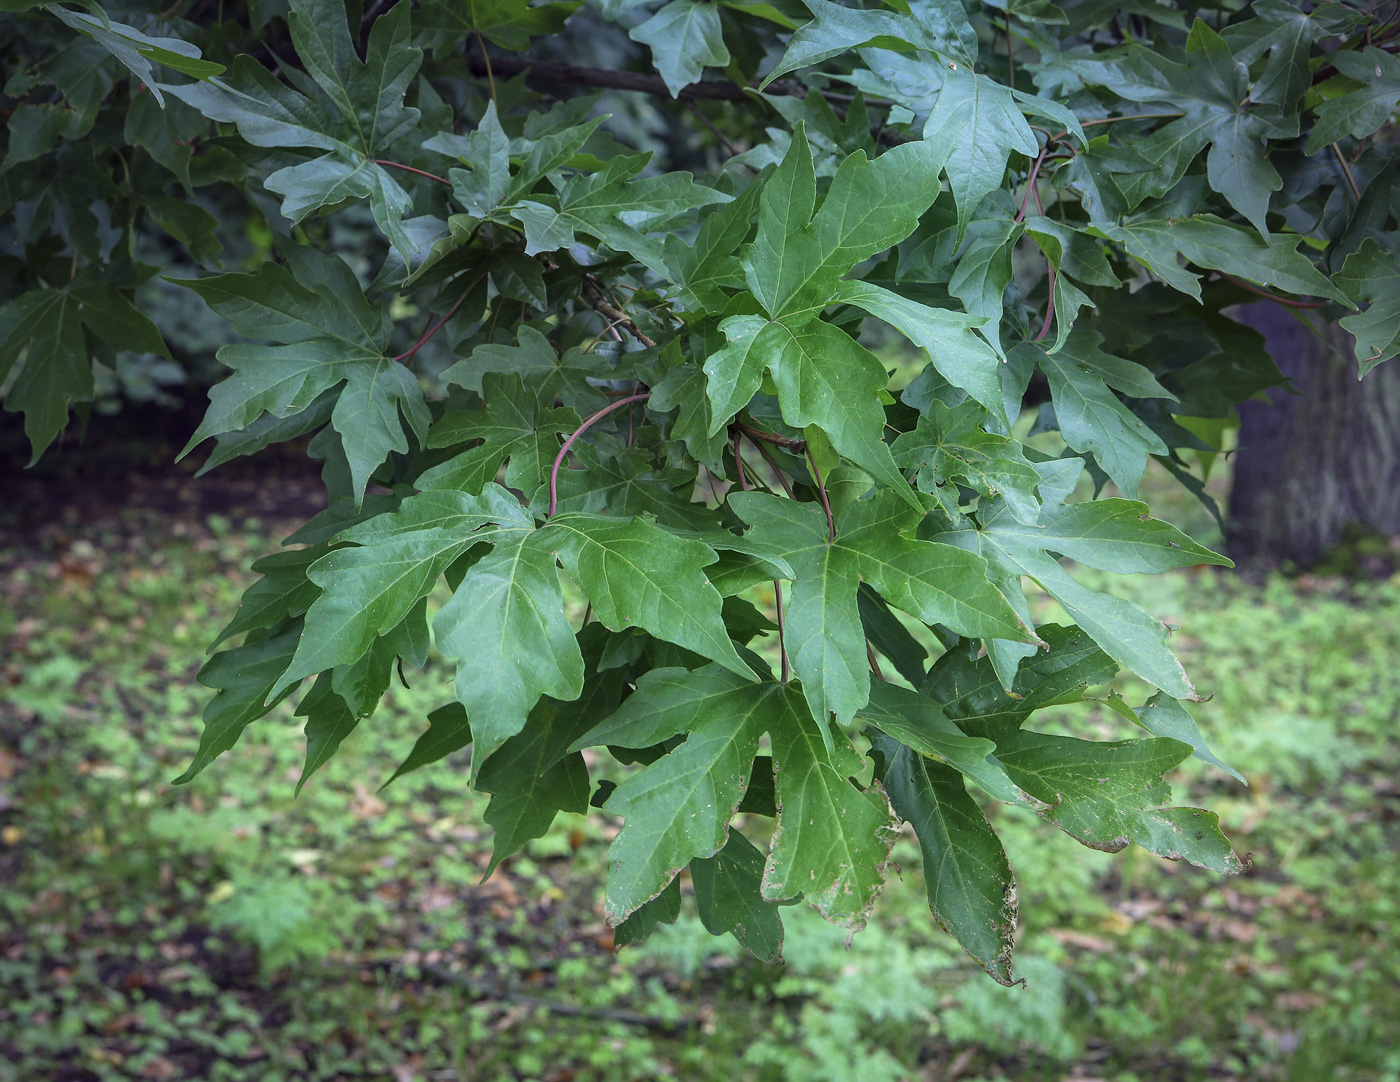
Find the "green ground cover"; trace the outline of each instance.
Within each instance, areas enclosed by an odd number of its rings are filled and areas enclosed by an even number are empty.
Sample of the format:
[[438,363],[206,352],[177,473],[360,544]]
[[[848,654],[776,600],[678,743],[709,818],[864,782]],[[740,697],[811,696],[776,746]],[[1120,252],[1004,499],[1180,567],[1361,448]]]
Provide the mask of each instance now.
[[[852,941],[802,908],[786,910],[785,966],[762,967],[685,915],[641,946],[615,954],[599,908],[609,824],[569,817],[481,884],[491,845],[481,800],[466,789],[463,754],[379,789],[450,691],[448,667],[433,661],[294,798],[305,745],[289,706],[254,728],[190,787],[169,786],[196,746],[205,691],[192,681],[202,652],[250,578],[246,567],[285,533],[282,522],[229,518],[173,519],[135,513],[0,539],[0,1080],[275,1079],[771,1079],[791,1082],[969,1079],[1400,1079],[1400,786],[1400,583],[1274,578],[1262,583],[1204,569],[1119,581],[1113,588],[1183,628],[1174,643],[1212,701],[1197,713],[1218,754],[1248,776],[1249,788],[1197,764],[1177,774],[1177,796],[1212,806],[1253,869],[1228,881],[1133,850],[1114,857],[1084,849],[1043,823],[1000,805],[995,813],[1020,883],[1022,988],[1002,989],[980,974],[935,926],[924,902],[917,845],[901,839],[876,920]],[[1109,709],[1068,711],[1055,722],[1082,735],[1128,735]],[[1210,520],[1181,503],[1163,512],[1211,542]]]

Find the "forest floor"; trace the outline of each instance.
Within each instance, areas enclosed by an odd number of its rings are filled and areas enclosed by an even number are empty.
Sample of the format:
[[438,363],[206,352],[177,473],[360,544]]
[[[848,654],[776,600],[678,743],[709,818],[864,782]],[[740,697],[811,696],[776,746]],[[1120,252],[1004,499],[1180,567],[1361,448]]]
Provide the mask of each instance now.
[[[193,681],[206,645],[234,610],[252,562],[319,506],[315,472],[227,466],[197,482],[157,431],[143,460],[76,468],[60,455],[27,476],[5,471],[0,502],[0,1082],[339,1079],[580,1082],[664,1078],[795,1082],[1033,1080],[1400,1080],[1400,728],[1400,579],[1353,582],[1319,576],[1262,579],[1203,569],[1114,581],[1111,588],[1182,628],[1174,643],[1211,701],[1196,712],[1217,753],[1247,776],[1249,787],[1193,764],[1174,775],[1175,800],[1213,808],[1252,869],[1227,880],[1132,849],[1116,856],[1089,851],[1015,808],[993,810],[1020,883],[1019,988],[1001,989],[970,965],[928,914],[916,845],[904,837],[871,925],[851,941],[801,906],[786,910],[785,964],[768,968],[706,933],[690,910],[643,945],[616,953],[600,912],[610,821],[569,816],[482,883],[491,842],[481,799],[467,789],[463,753],[379,789],[450,692],[450,666],[430,659],[293,799],[305,742],[288,705],[254,727],[190,786],[171,787],[196,745],[207,691]],[[1212,543],[1212,523],[1158,478],[1144,490],[1155,510]],[[1079,708],[1047,722],[1083,736],[1132,737],[1109,710]]]

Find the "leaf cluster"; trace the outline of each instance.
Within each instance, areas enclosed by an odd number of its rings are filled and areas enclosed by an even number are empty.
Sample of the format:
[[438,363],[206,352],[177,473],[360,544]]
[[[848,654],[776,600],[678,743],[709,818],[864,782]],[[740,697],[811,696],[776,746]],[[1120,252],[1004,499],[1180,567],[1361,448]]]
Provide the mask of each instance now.
[[[559,3],[498,0],[347,5],[337,0],[96,8],[19,0],[5,5],[4,310],[0,315],[0,382],[39,454],[93,396],[92,362],[169,347],[142,304],[144,286],[167,281],[228,323],[218,360],[229,370],[185,452],[214,439],[205,468],[298,437],[322,463],[329,504],[267,558],[199,679],[215,691],[186,783],[287,696],[306,720],[305,784],[403,676],[438,650],[455,664],[455,699],[435,712],[396,777],[468,747],[500,862],[545,831],[561,810],[617,817],[605,909],[623,944],[676,917],[687,875],[704,926],[777,959],[783,906],[802,900],[853,931],[868,920],[901,821],[918,835],[933,914],[993,978],[1012,981],[1013,873],[982,805],[997,800],[1029,808],[1088,846],[1113,851],[1130,844],[1223,873],[1240,867],[1212,812],[1174,806],[1164,775],[1191,754],[1217,765],[1185,703],[1201,700],[1157,616],[1078,580],[1075,565],[1129,575],[1229,561],[1195,543],[1135,499],[1150,459],[1207,499],[1189,465],[1233,424],[1233,406],[1282,381],[1260,338],[1227,312],[1259,294],[1351,331],[1361,374],[1400,351],[1400,236],[1388,126],[1400,96],[1400,25],[1387,4],[1243,4],[908,0],[859,7],[822,0]],[[691,103],[669,120],[716,139],[700,176],[626,144],[616,113],[639,91]],[[1039,709],[1078,702],[1123,671],[1153,687],[1141,706],[1108,700],[1137,738],[1094,742],[1028,728]],[[607,94],[561,95],[550,43],[579,31],[652,70],[567,69]],[[918,361],[896,397],[876,342],[882,332]],[[1037,625],[1026,585],[1051,596],[1072,623]],[[1033,433],[1058,432],[1064,452],[1037,450],[1019,418],[1030,407]],[[334,244],[336,222],[367,238],[359,248]]]

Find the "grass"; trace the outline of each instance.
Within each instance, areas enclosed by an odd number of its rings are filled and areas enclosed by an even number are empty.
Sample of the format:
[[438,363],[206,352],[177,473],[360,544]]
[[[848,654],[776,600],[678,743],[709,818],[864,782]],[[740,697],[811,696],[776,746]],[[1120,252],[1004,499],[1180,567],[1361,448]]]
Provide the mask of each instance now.
[[[281,522],[129,518],[53,530],[0,551],[0,1080],[217,1079],[743,1079],[815,1082],[851,1079],[1400,1080],[1400,961],[1393,948],[1400,908],[1400,752],[1395,721],[1400,695],[1400,584],[1272,579],[1260,584],[1203,569],[1113,581],[1112,589],[1182,627],[1175,644],[1211,702],[1197,711],[1216,752],[1248,776],[1250,787],[1193,764],[1176,776],[1177,799],[1213,807],[1253,870],[1228,881],[1133,850],[1112,857],[1085,849],[1014,808],[993,811],[1021,885],[1020,971],[1028,987],[1002,990],[970,966],[927,913],[916,846],[904,838],[872,925],[852,941],[801,907],[787,910],[786,965],[764,968],[706,933],[689,913],[641,946],[615,955],[599,907],[609,823],[571,816],[481,884],[491,841],[459,756],[378,790],[451,688],[446,665],[432,661],[293,799],[304,743],[288,707],[253,728],[190,787],[169,786],[195,748],[205,691],[192,682],[205,644],[234,608],[251,560],[271,546]],[[1130,736],[1110,711],[1077,709],[1046,722],[1083,735]],[[1160,482],[1147,493],[1154,507],[1208,540],[1212,523]],[[1145,690],[1126,680],[1117,690],[1138,701]]]

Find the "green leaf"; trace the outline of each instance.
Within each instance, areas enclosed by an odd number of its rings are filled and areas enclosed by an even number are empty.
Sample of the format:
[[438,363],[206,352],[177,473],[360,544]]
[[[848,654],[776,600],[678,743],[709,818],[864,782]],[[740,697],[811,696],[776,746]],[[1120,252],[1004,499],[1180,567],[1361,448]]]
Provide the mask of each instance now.
[[25,414],[25,431],[32,447],[32,465],[68,422],[69,403],[92,401],[94,389],[92,365],[95,338],[115,350],[128,350],[171,356],[158,329],[132,305],[118,284],[85,270],[62,288],[42,288],[23,293],[0,314],[0,385],[4,382],[18,360],[25,358],[5,397],[5,411]]
[[428,715],[429,729],[419,737],[408,755],[381,789],[399,777],[445,757],[469,745],[472,739],[471,730],[465,709],[460,703],[453,702],[433,711]]
[[331,674],[323,673],[298,705],[296,715],[306,717],[305,732],[307,747],[305,762],[294,792],[298,796],[311,775],[333,757],[342,742],[357,726],[360,718],[333,689]]
[[473,545],[493,542],[503,531],[493,526],[500,521],[519,531],[521,512],[518,500],[496,485],[489,485],[479,497],[456,491],[432,491],[407,498],[395,512],[379,515],[343,533],[339,539],[355,543],[323,555],[307,572],[308,579],[322,590],[306,614],[306,633],[288,670],[276,690],[321,671],[359,660],[376,640],[398,625],[421,599],[427,597],[449,565]]
[[1090,566],[1118,573],[1150,573],[1197,563],[1230,564],[1225,558],[1206,550],[1166,523],[1148,518],[1146,505],[1133,501],[1110,499],[1058,507],[1046,506],[1039,528],[1018,524],[1002,501],[990,501],[984,512],[979,507],[980,527],[946,532],[934,538],[981,554],[1010,576],[1028,575],[1047,591],[1108,655],[1177,699],[1199,699],[1179,662],[1164,644],[1168,627],[1133,604],[1084,587],[1074,580],[1050,553],[1058,553]]
[[712,857],[698,857],[692,860],[690,867],[698,914],[707,931],[714,935],[731,934],[746,949],[762,961],[773,963],[782,961],[783,926],[777,905],[763,900],[760,893],[766,856],[738,830],[732,828],[722,849]]
[[727,302],[723,289],[741,289],[744,283],[741,263],[736,253],[750,233],[756,204],[765,186],[752,183],[739,197],[706,215],[694,240],[688,243],[674,234],[665,240],[664,256],[669,278],[690,304],[699,310],[722,310]]
[[614,632],[632,626],[716,661],[746,681],[755,677],[734,649],[720,612],[722,599],[700,570],[718,559],[713,549],[701,542],[682,538],[640,518],[626,520],[576,513],[557,514],[540,533],[590,600],[598,619]]
[[937,922],[954,936],[974,960],[1001,984],[1012,985],[1012,951],[1017,912],[1015,885],[1004,850],[977,803],[968,794],[960,776],[948,767],[925,758],[890,737],[876,735],[873,746],[885,761],[882,779],[896,815],[913,825],[923,857],[923,872],[931,908]]
[[957,236],[959,242],[975,211],[985,197],[1002,186],[1010,154],[1017,153],[1033,158],[1039,153],[1040,145],[1010,91],[987,76],[974,73],[969,67],[955,67],[947,73],[924,127],[924,141],[945,146],[947,154],[945,171],[955,199],[958,213]]
[[970,66],[976,49],[976,38],[967,36],[971,29],[964,14],[936,4],[919,4],[916,16],[906,12],[851,8],[825,0],[803,0],[815,18],[801,27],[791,36],[785,56],[766,78],[760,89],[789,72],[814,65],[865,45],[904,50],[922,49],[935,54],[945,53]]
[[730,54],[724,44],[718,8],[715,3],[702,0],[671,0],[648,19],[630,30],[628,37],[650,47],[654,65],[674,98],[684,87],[699,80],[705,66],[726,67],[730,61]]
[[296,223],[313,210],[351,197],[368,199],[376,221],[406,262],[411,260],[416,246],[402,224],[412,202],[394,175],[377,162],[395,142],[417,126],[420,113],[402,103],[421,63],[421,52],[410,44],[408,6],[394,6],[374,22],[364,63],[360,62],[350,38],[345,8],[328,0],[292,0],[289,24],[296,49],[326,104],[280,84],[268,70],[246,55],[238,58],[229,77],[183,86],[162,85],[162,89],[216,121],[236,124],[240,135],[253,146],[320,149],[329,153],[310,161],[280,169],[267,177],[264,186],[285,196],[282,212]]
[[580,754],[565,754],[568,745],[592,722],[591,715],[545,698],[533,708],[523,730],[504,742],[478,772],[476,788],[493,795],[482,818],[495,829],[491,859],[483,878],[490,876],[502,861],[548,831],[559,811],[585,813],[589,806],[590,785],[588,771]]
[[[480,491],[496,478],[503,462],[507,463],[502,482],[509,487],[532,493],[544,481],[560,447],[559,435],[577,429],[580,419],[572,409],[552,409],[553,393],[552,381],[532,379],[528,390],[519,374],[498,374],[490,371],[479,378],[487,405],[482,409],[448,411],[428,431],[426,443],[429,448],[450,448],[477,440],[483,441],[423,472],[415,483],[421,489],[454,489]],[[470,379],[453,365],[454,380]]]
[[[877,680],[873,685],[870,703],[860,711],[858,718],[922,756],[934,759],[978,783],[987,793],[1004,802],[1035,808],[1039,803],[1015,784],[994,756],[995,744],[983,736],[970,736],[945,714],[938,702],[928,696]],[[881,736],[874,738],[878,751]]]
[[704,362],[712,410],[711,433],[718,431],[758,389],[765,369],[772,374],[784,420],[798,430],[817,424],[839,453],[863,468],[913,506],[923,509],[894,463],[890,450],[881,438],[885,415],[879,397],[888,379],[880,360],[844,332],[825,321],[810,322],[795,331],[782,323],[765,321],[756,316],[735,316],[720,325],[731,343]]
[[341,387],[331,417],[350,464],[353,494],[360,501],[369,477],[390,454],[409,450],[402,426],[405,421],[421,442],[426,434],[429,413],[417,380],[383,352],[389,336],[386,313],[369,305],[353,273],[339,259],[297,248],[290,269],[268,262],[259,271],[173,281],[197,293],[240,334],[277,343],[272,345],[240,343],[223,347],[217,356],[236,373],[210,391],[210,408],[182,455],[206,438],[243,429],[266,413],[282,419],[304,411],[325,391]]
[[1097,462],[1127,496],[1134,498],[1149,455],[1164,455],[1169,451],[1161,438],[1118,399],[1109,388],[1107,374],[1082,357],[1094,357],[1098,352],[1088,338],[1077,339],[1072,334],[1064,349],[1055,354],[1043,353],[1038,362],[1049,384],[1057,422],[1067,444],[1074,450],[1093,453]]
[[627,919],[615,927],[614,948],[619,949],[642,941],[651,935],[659,923],[675,923],[680,914],[681,898],[679,880],[673,880],[660,894],[643,905]]
[[1267,53],[1268,60],[1249,91],[1252,100],[1292,110],[1310,84],[1309,54],[1311,46],[1335,31],[1320,12],[1305,10],[1287,0],[1257,0],[1250,9],[1258,18],[1227,29],[1222,33],[1237,61],[1249,67]]
[[[527,323],[522,323],[517,330],[516,346],[491,343],[476,346],[467,357],[459,360],[442,373],[442,381],[469,388],[486,399],[490,410],[504,393],[513,403],[521,398],[515,384],[496,383],[488,390],[483,381],[487,373],[517,374],[534,393],[537,403],[542,404],[558,396],[566,406],[582,413],[590,413],[606,404],[608,396],[588,381],[607,379],[610,363],[601,355],[575,347],[560,353],[543,333]],[[547,413],[543,416],[561,419],[566,415]],[[521,432],[531,429],[522,419]]]
[[1156,736],[1174,739],[1192,746],[1195,757],[1216,767],[1243,783],[1248,784],[1243,775],[1219,759],[1209,750],[1196,722],[1187,709],[1177,700],[1159,692],[1135,711],[1135,717],[1143,727]]
[[1094,225],[1090,230],[1096,235],[1121,242],[1132,256],[1174,288],[1200,300],[1199,278],[1178,265],[1178,254],[1201,267],[1236,275],[1271,289],[1276,288],[1304,296],[1321,296],[1346,303],[1346,297],[1296,248],[1301,237],[1288,234],[1260,234],[1232,225],[1212,215],[1202,214],[1191,217],[1162,220],[1137,220],[1118,226]]
[[957,493],[948,490],[949,482],[957,480],[987,496],[1002,496],[1018,521],[1034,526],[1042,509],[1035,491],[1041,477],[1025,458],[1018,441],[984,431],[980,423],[987,414],[970,402],[951,409],[935,398],[928,413],[920,418],[914,430],[898,436],[892,447],[896,462],[904,469],[917,468],[916,483],[921,490],[935,495],[947,511],[957,512]]
[[[299,620],[284,630],[236,648],[217,653],[200,669],[197,678],[200,683],[219,692],[207,703],[203,713],[204,729],[194,758],[187,768],[172,784],[187,784],[218,756],[233,747],[247,726],[267,714],[275,703],[266,702],[271,690],[292,657],[302,630]],[[285,689],[279,699],[291,693],[295,686]]]
[[1400,59],[1380,48],[1368,47],[1355,53],[1341,48],[1328,54],[1328,60],[1340,73],[1358,84],[1357,88],[1322,102],[1316,107],[1316,121],[1309,135],[1307,153],[1311,155],[1325,150],[1328,145],[1348,135],[1360,139],[1368,137],[1388,122],[1400,102]]
[[237,613],[210,646],[211,651],[228,639],[245,632],[274,628],[285,620],[304,614],[320,593],[319,587],[307,578],[307,569],[327,551],[324,544],[310,547],[275,553],[255,561],[250,569],[262,576],[244,591]]
[[1132,841],[1160,856],[1220,872],[1239,872],[1243,867],[1219,828],[1217,815],[1198,809],[1166,806],[1172,793],[1161,777],[1190,754],[1191,746],[1176,740],[1155,738],[1115,742],[1096,742],[1007,728],[995,734],[998,758],[1015,781],[1045,805],[1042,815],[1084,845],[1110,852],[1120,851]]
[[948,281],[948,291],[960,299],[970,314],[984,318],[988,323],[988,328],[984,333],[999,340],[999,328],[1004,310],[1004,293],[1012,278],[1012,248],[1022,232],[1021,226],[1013,221],[996,217],[973,219],[967,223],[968,229],[956,268]]
[[494,99],[488,105],[476,129],[465,137],[443,134],[428,140],[423,144],[425,148],[459,157],[470,166],[470,170],[453,169],[450,173],[454,197],[470,215],[484,220],[504,203],[512,185],[510,171],[510,139],[500,126]]
[[909,235],[938,194],[937,176],[947,154],[929,142],[911,142],[896,146],[870,162],[861,151],[847,156],[842,163],[819,210],[813,217],[814,175],[811,154],[803,125],[799,125],[785,160],[765,185],[760,201],[757,236],[743,262],[748,286],[770,317],[796,329],[816,317],[830,302],[839,278],[864,258],[885,250]]
[[531,6],[527,0],[427,0],[418,22],[430,35],[429,39],[437,49],[456,46],[464,36],[478,33],[503,48],[519,51],[528,48],[530,37],[558,34],[569,17],[580,5],[579,0],[541,3]]
[[787,692],[788,710],[783,724],[770,731],[777,774],[778,819],[762,884],[762,895],[768,901],[784,901],[800,894],[829,920],[856,932],[864,926],[883,883],[886,862],[896,834],[888,802],[879,786],[862,792],[849,779],[861,767],[861,759],[846,739],[838,734],[834,750],[829,751],[816,727],[808,723],[791,704],[794,692]]
[[1169,102],[1184,108],[1184,116],[1156,132],[1141,148],[1141,154],[1157,168],[1128,178],[1142,186],[1135,196],[1163,194],[1178,182],[1195,156],[1208,144],[1207,177],[1211,188],[1222,195],[1266,237],[1268,232],[1265,220],[1271,193],[1282,186],[1282,180],[1267,157],[1266,141],[1297,135],[1297,120],[1273,105],[1259,104],[1250,93],[1248,68],[1236,62],[1223,38],[1198,18],[1187,37],[1184,64],[1177,64],[1158,51],[1135,44],[1111,59],[1074,59],[1067,65],[1086,82],[1106,87],[1119,95],[1136,102]]
[[204,81],[225,71],[223,65],[201,59],[202,55],[198,48],[180,39],[169,37],[150,37],[127,24],[111,21],[104,13],[99,17],[85,13],[75,12],[55,4],[46,5],[51,13],[65,24],[95,41],[120,62],[149,88],[157,101],[162,103],[161,86],[152,79],[152,61],[158,62],[184,74]]
[[1400,261],[1393,252],[1382,249],[1374,238],[1367,237],[1356,251],[1349,255],[1335,282],[1357,302],[1370,302],[1365,311],[1341,318],[1341,326],[1353,335],[1356,342],[1355,351],[1362,377],[1378,364],[1400,353]]
[[885,494],[847,506],[836,521],[835,539],[831,539],[820,507],[761,494],[731,492],[727,500],[737,515],[753,527],[748,535],[780,552],[793,567],[793,585],[787,608],[787,649],[814,716],[825,731],[831,714],[844,727],[869,698],[870,682],[864,634],[856,607],[856,593],[861,580],[870,583],[886,600],[927,623],[942,623],[962,634],[1019,638],[1031,636],[1002,596],[987,580],[985,564],[954,548],[908,538],[919,518]]
[[610,866],[605,913],[610,923],[618,924],[663,890],[694,857],[713,857],[725,845],[731,820],[743,795],[762,733],[791,719],[790,692],[776,684],[756,685],[714,665],[692,672],[679,669],[655,669],[641,677],[636,691],[611,717],[575,742],[574,749],[598,744],[645,749],[679,734],[685,741],[623,781],[608,799],[608,811],[624,816],[625,823],[609,849]]
[[999,369],[1003,360],[997,348],[973,330],[987,324],[985,318],[921,304],[875,284],[863,281],[846,281],[838,284],[833,301],[853,304],[871,315],[892,325],[917,346],[927,351],[933,366],[946,381],[968,393],[1009,428]]
[[60,289],[43,289],[25,294],[0,317],[0,380],[4,377],[21,354],[26,360],[5,396],[5,411],[25,413],[25,431],[32,447],[32,465],[68,422],[69,401],[90,401],[93,395],[92,367],[81,321],[79,299]]
[[[1107,682],[1120,670],[1118,664],[1106,654],[1079,628],[1048,624],[1037,627],[1037,633],[1047,644],[1047,649],[1021,662],[1010,691],[1002,685],[989,655],[980,656],[961,645],[940,656],[919,689],[922,694],[942,704],[944,714],[966,732],[980,737],[994,733],[999,725],[1020,726],[1036,709],[1084,701],[1086,688]],[[894,733],[907,743],[919,747],[904,734]]]
[[560,184],[557,197],[540,197],[540,201],[522,201],[511,213],[526,225],[528,255],[572,245],[575,232],[584,232],[617,251],[629,254],[657,272],[664,273],[663,242],[653,234],[666,232],[691,211],[710,204],[728,202],[729,196],[694,182],[691,173],[677,172],[637,178],[649,159],[647,154],[616,156],[596,173],[577,173]]
[[555,558],[546,536],[524,517],[510,523],[509,532],[504,523],[493,551],[470,568],[433,623],[435,641],[446,656],[458,658],[455,694],[468,711],[474,737],[473,774],[479,776],[480,770],[498,748],[522,729],[529,713],[542,694],[563,701],[575,700],[583,691],[584,668],[579,648],[565,614]]

